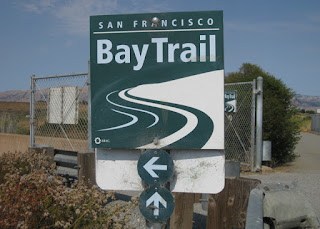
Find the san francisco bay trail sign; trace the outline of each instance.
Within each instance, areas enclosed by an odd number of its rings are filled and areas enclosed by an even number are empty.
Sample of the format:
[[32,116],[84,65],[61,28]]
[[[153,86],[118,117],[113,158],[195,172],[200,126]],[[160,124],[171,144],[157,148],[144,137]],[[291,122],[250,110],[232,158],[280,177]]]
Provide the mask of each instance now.
[[[159,13],[90,16],[90,50],[91,124],[92,147],[96,149],[96,180],[101,189],[114,190],[144,190],[143,179],[154,192],[147,195],[142,195],[145,207],[156,206],[158,210],[148,211],[152,217],[161,218],[161,209],[166,209],[171,214],[167,207],[169,202],[160,193],[163,184],[170,180],[170,192],[206,193],[218,193],[224,188],[224,61],[223,38],[223,11],[204,11],[198,12]],[[162,156],[151,155],[158,149],[170,151],[170,160]],[[145,153],[151,150],[150,157],[138,163]],[[169,174],[170,179],[162,174]],[[151,183],[156,181],[157,185]]]

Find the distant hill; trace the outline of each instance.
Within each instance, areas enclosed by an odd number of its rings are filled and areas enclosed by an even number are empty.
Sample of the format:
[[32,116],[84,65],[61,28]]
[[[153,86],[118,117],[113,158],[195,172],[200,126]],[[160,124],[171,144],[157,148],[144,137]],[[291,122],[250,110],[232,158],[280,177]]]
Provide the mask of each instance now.
[[316,96],[300,95],[296,95],[294,100],[293,103],[299,108],[307,110],[311,110],[315,111],[318,109],[320,109],[320,96]]
[[14,90],[10,91],[0,92],[0,101],[13,102],[29,102],[30,100],[30,91],[28,90]]
[[[320,96],[319,96],[297,95],[296,96],[293,101],[293,102],[298,108],[307,110],[311,110],[315,111],[320,108]],[[15,102],[29,102],[30,100],[30,91],[28,90],[14,90],[10,91],[0,92],[0,101]],[[80,101],[87,101],[88,97],[88,88],[86,87],[84,88],[79,88],[81,91],[79,98]],[[46,89],[41,91],[41,93],[37,93],[36,96],[36,100],[43,100],[48,97],[48,90]]]
[[[10,91],[0,92],[0,101],[15,102],[30,102],[30,94],[31,96],[30,90],[12,90]],[[79,88],[80,95],[79,97],[79,101],[87,101],[88,99],[88,88],[86,87],[84,88]],[[36,100],[45,100],[48,96],[48,89],[43,89],[45,90],[38,91],[35,96],[36,98]]]

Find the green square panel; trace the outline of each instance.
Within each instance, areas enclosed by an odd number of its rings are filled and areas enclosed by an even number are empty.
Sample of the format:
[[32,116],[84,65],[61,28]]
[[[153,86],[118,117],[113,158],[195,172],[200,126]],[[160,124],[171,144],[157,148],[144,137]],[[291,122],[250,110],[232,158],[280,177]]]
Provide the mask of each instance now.
[[92,142],[93,148],[144,149],[160,148],[169,149],[224,149],[224,61],[223,38],[223,16],[222,11],[206,11],[202,12],[153,13],[143,14],[117,15],[90,16],[90,51]]

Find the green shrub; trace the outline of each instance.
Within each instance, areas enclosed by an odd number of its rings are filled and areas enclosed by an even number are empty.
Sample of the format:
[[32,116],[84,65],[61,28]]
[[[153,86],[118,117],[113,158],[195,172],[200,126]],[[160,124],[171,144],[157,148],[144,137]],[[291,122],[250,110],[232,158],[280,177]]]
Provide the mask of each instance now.
[[238,72],[231,73],[226,76],[226,83],[245,82],[251,81],[259,76],[263,76],[263,139],[266,140],[272,141],[272,157],[275,164],[279,164],[291,161],[295,158],[294,150],[295,146],[299,139],[300,127],[300,122],[297,116],[297,109],[293,106],[292,101],[295,93],[289,88],[279,79],[261,69],[259,66],[248,63],[244,63],[241,67]]

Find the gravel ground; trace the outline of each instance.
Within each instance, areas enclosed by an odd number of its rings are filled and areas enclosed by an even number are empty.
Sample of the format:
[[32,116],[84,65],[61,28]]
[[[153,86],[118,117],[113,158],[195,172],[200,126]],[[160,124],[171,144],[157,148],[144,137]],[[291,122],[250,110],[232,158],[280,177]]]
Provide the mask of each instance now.
[[[320,219],[320,135],[309,134],[307,133],[302,133],[302,137],[295,151],[298,156],[295,161],[284,166],[277,168],[265,174],[240,175],[247,177],[261,180],[263,184],[274,183],[280,183],[289,185],[294,184],[297,190],[305,195],[306,200],[310,202],[316,216]],[[206,211],[202,210],[201,205],[198,203],[194,205],[194,221],[193,228],[205,228],[206,220]],[[126,196],[138,196],[140,193],[122,192],[123,195],[121,199]],[[142,218],[138,209],[134,218],[139,218],[138,215]]]
[[304,173],[271,173],[273,174],[261,175],[257,175],[247,176],[247,177],[261,180],[263,184],[272,183],[280,183],[289,185],[293,183],[296,185],[296,190],[304,194],[306,198],[306,200],[310,202],[317,217],[320,219],[320,174]]
[[295,161],[284,166],[274,169],[273,173],[258,175],[251,175],[245,177],[255,178],[260,180],[264,183],[277,183],[290,184],[295,183],[297,190],[304,194],[306,198],[311,204],[317,217],[320,219],[320,135],[308,133],[301,133],[301,138],[300,142],[296,146],[295,152],[298,156]]

